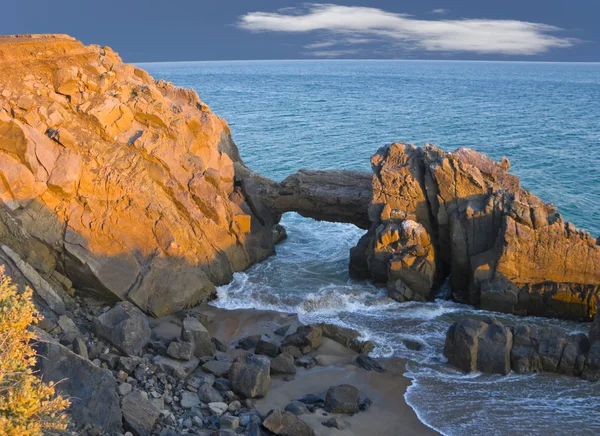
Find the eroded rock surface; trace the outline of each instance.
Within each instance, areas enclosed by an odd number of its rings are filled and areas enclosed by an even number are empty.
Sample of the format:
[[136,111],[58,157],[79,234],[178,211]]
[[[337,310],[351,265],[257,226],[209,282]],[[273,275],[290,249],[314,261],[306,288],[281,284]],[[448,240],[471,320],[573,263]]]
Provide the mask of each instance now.
[[215,285],[229,282],[233,274],[274,253],[272,229],[276,219],[244,183],[234,167],[244,168],[226,122],[212,113],[193,90],[178,88],[167,82],[154,80],[144,70],[125,64],[109,47],[87,46],[65,35],[41,35],[0,38],[0,240],[47,279],[56,271],[71,280],[77,289],[94,293],[115,300],[130,300],[147,313],[160,316],[198,303],[213,294]]
[[399,300],[425,300],[433,297],[446,278],[450,277],[455,300],[476,304],[481,308],[523,315],[536,315],[591,319],[596,311],[596,297],[600,292],[600,247],[596,239],[565,222],[553,205],[545,203],[521,187],[517,177],[508,173],[509,163],[505,158],[499,163],[480,153],[464,148],[449,153],[427,143],[423,148],[397,143],[380,149],[373,157],[373,199],[369,209],[371,224],[369,231],[352,251],[350,268],[355,277],[368,278],[387,284],[390,296]]
[[508,374],[511,370],[520,374],[546,372],[574,376],[580,376],[586,379],[595,381],[600,379],[600,366],[598,357],[600,348],[600,340],[595,334],[600,324],[600,316],[595,316],[588,336],[581,333],[570,335],[562,329],[557,327],[531,325],[527,324],[505,325],[492,318],[483,320],[466,318],[455,323],[448,329],[444,349],[444,354],[450,364],[466,372],[480,371],[485,373]]

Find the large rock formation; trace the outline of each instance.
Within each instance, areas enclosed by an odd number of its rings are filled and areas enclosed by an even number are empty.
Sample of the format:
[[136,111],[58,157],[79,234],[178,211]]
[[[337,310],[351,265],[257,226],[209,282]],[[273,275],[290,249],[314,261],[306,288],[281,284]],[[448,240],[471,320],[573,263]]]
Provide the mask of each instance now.
[[463,147],[454,152],[445,152],[427,143],[423,148],[397,143],[381,149],[373,157],[373,199],[369,209],[371,224],[369,231],[352,251],[350,268],[354,275],[387,284],[391,296],[400,300],[425,300],[432,297],[446,277],[450,277],[453,293],[456,300],[478,305],[482,308],[524,315],[536,315],[591,319],[596,311],[596,295],[600,294],[600,247],[597,240],[564,221],[553,205],[545,203],[520,186],[518,177],[508,174],[509,161],[496,162],[482,154]]
[[143,70],[123,63],[109,47],[85,46],[65,35],[0,37],[0,241],[45,278],[67,276],[78,290],[90,292],[115,300],[129,300],[153,315],[167,314],[209,298],[215,286],[230,281],[233,272],[244,269],[274,252],[271,230],[278,216],[271,215],[233,167],[244,168],[225,121],[214,115],[192,90],[177,88],[163,81],[155,81]]
[[494,319],[483,320],[466,318],[455,323],[448,329],[444,349],[444,353],[449,363],[466,372],[478,371],[506,375],[512,370],[518,374],[547,372],[573,376],[580,376],[586,379],[595,381],[600,379],[600,352],[600,339],[596,334],[600,325],[600,317],[596,316],[590,330],[590,335],[581,334],[568,335],[562,328],[521,324],[506,326]]

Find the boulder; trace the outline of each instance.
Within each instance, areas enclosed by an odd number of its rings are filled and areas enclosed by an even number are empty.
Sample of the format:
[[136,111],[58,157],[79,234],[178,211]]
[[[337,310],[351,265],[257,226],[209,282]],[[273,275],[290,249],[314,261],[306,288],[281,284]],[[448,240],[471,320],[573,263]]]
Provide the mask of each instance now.
[[270,362],[268,358],[251,354],[246,354],[235,359],[229,371],[229,379],[234,392],[248,398],[263,397],[268,391],[270,384]]
[[255,354],[264,355],[271,357],[275,357],[279,354],[280,350],[278,345],[269,340],[261,338],[257,343],[255,350]]
[[69,415],[76,428],[81,429],[86,425],[90,424],[108,433],[122,433],[122,417],[119,405],[119,398],[115,389],[116,381],[109,370],[103,369],[95,365],[90,361],[81,357],[54,341],[48,336],[40,333],[40,341],[36,344],[37,358],[36,372],[46,382],[54,382],[58,392],[70,399],[71,405],[69,411]]
[[185,379],[197,368],[200,362],[198,358],[193,358],[188,361],[182,361],[159,355],[152,358],[152,363],[157,366],[160,370],[181,380]]
[[295,333],[292,334],[285,337],[282,343],[282,346],[292,346],[296,347],[304,354],[305,354],[317,348],[321,345],[323,332],[322,327],[316,325],[299,326]]
[[271,360],[270,367],[270,374],[296,374],[296,367],[294,363],[294,357],[287,353],[282,353],[277,356]]
[[197,397],[203,402],[206,403],[223,402],[223,397],[220,392],[208,383],[205,383],[200,386],[197,393]]
[[183,340],[194,344],[194,356],[198,357],[215,355],[214,354],[212,343],[210,335],[207,330],[197,318],[190,316],[183,319],[181,336]]
[[147,436],[151,434],[152,430],[160,415],[160,411],[148,398],[146,393],[138,390],[134,390],[123,398],[122,403],[123,420],[127,429],[137,436]]
[[182,360],[189,360],[193,357],[194,347],[194,343],[192,342],[173,341],[169,345],[167,349],[167,354],[171,357],[175,359]]
[[199,396],[192,392],[187,391],[183,391],[181,394],[180,404],[182,408],[186,409],[190,409],[192,408],[200,405],[200,400]]
[[262,424],[265,428],[276,435],[285,436],[314,436],[314,432],[311,427],[292,413],[287,411],[282,413],[280,409],[272,409],[266,416]]
[[151,336],[151,331],[147,317],[139,309],[129,302],[119,302],[114,307],[97,318],[94,324],[94,330],[98,336],[108,341],[117,348],[124,353],[131,356],[137,356],[141,355],[143,349],[149,341]]
[[202,365],[202,369],[209,374],[213,374],[217,377],[222,377],[229,373],[232,363],[227,361],[223,361],[211,360]]
[[359,392],[357,388],[351,385],[343,384],[344,385],[334,386],[329,388],[326,394],[324,407],[327,412],[334,413],[354,414],[359,412],[360,398]]
[[359,355],[356,359],[356,364],[364,369],[368,371],[373,371],[381,373],[387,372],[384,366],[374,359],[370,357],[363,355]]

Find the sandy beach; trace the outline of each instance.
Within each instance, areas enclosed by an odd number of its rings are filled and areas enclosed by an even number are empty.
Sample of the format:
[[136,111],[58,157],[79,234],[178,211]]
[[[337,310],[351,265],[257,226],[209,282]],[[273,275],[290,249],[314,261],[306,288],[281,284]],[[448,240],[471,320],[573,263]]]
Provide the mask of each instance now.
[[[328,414],[325,410],[319,408],[312,413],[301,415],[300,418],[312,427],[316,435],[321,436],[334,434],[342,436],[385,435],[428,435],[437,433],[419,421],[414,411],[405,401],[404,394],[411,381],[403,375],[405,362],[400,359],[381,359],[380,363],[384,365],[388,372],[382,373],[365,370],[354,363],[357,353],[325,337],[321,346],[310,354],[318,364],[310,369],[299,368],[295,377],[272,376],[270,389],[264,398],[255,400],[255,406],[263,415],[276,408],[283,408],[293,400],[308,394],[324,396],[329,387],[342,384],[349,384],[358,388],[362,397],[367,397],[372,401],[372,405],[367,411],[358,413],[353,416]],[[252,335],[263,334],[275,339],[274,330],[285,325],[290,325],[290,331],[300,325],[296,315],[276,312],[244,309],[230,311],[203,305],[191,310],[206,320],[206,326],[211,335],[229,347],[227,352],[232,358],[245,351],[235,348],[235,343],[238,339]],[[156,321],[152,329],[162,337],[176,336],[180,330],[177,317],[165,317]],[[345,428],[341,430],[325,427],[322,423],[334,416],[340,419]]]

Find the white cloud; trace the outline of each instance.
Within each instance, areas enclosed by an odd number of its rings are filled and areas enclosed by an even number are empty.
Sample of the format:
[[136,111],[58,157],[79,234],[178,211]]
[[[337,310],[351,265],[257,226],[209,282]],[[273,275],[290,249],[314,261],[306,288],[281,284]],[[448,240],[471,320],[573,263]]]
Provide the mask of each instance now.
[[573,38],[559,37],[552,34],[562,29],[546,24],[510,20],[474,19],[448,20],[428,20],[416,19],[408,15],[388,12],[380,9],[367,7],[342,6],[331,4],[309,4],[305,9],[289,8],[275,12],[251,12],[240,17],[239,27],[251,31],[259,32],[264,31],[297,33],[319,31],[341,37],[346,41],[353,38],[366,39],[374,37],[401,43],[407,48],[421,49],[429,51],[456,52],[468,52],[480,54],[532,55],[546,52],[552,48],[571,47],[577,40]]
[[325,48],[333,46],[337,44],[335,41],[324,41],[322,42],[318,42],[309,44],[304,46],[305,48],[310,49],[314,49]]
[[447,9],[439,8],[437,9],[433,9],[431,12],[431,13],[436,14],[446,14],[448,12]]
[[321,50],[319,51],[314,51],[307,53],[313,56],[322,57],[326,57],[330,58],[344,56],[358,53],[360,51],[358,50]]

